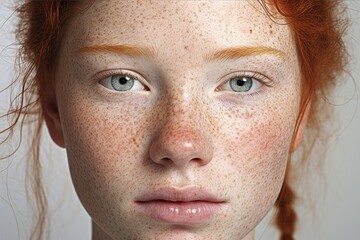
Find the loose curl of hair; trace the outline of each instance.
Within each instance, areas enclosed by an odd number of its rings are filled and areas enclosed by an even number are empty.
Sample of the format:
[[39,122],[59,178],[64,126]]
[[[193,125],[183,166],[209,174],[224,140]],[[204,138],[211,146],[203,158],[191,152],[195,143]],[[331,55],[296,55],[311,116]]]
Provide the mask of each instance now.
[[[4,143],[10,139],[16,126],[20,125],[22,132],[22,127],[29,119],[36,122],[34,134],[30,151],[32,156],[27,165],[37,209],[36,223],[29,239],[43,239],[45,235],[47,208],[47,202],[42,181],[40,157],[40,145],[41,129],[44,123],[44,113],[43,109],[45,93],[54,91],[53,75],[56,71],[58,54],[67,23],[76,14],[84,10],[78,4],[83,1],[55,0],[40,1],[36,0],[26,0],[16,8],[20,19],[16,32],[17,41],[20,45],[18,59],[21,65],[20,72],[21,76],[13,81],[12,85],[21,85],[21,92],[13,100],[8,112],[1,117],[13,117],[8,128],[0,130],[0,134],[6,136],[0,145]],[[308,110],[308,118],[305,136],[306,148],[304,152],[303,162],[307,161],[307,157],[314,144],[320,138],[323,122],[331,120],[330,116],[332,105],[325,101],[331,94],[347,64],[347,54],[343,40],[348,23],[344,13],[345,8],[340,0],[266,0],[258,0],[270,18],[278,24],[287,24],[291,29],[297,49],[301,71],[301,96],[300,109],[294,131],[291,146],[295,145],[295,138],[303,118]],[[296,196],[289,184],[290,165],[288,165],[286,176],[280,193],[275,204],[277,210],[275,222],[280,232],[280,240],[293,240],[297,217],[293,206]]]

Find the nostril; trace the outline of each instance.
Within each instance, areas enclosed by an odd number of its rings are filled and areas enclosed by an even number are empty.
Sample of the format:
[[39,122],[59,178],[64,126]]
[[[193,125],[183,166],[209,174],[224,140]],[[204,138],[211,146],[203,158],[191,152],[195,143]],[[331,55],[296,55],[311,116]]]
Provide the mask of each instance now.
[[199,166],[207,164],[207,161],[204,159],[199,158],[195,158],[190,161],[197,163]]
[[172,164],[172,160],[169,158],[164,158],[160,159],[160,162],[157,162],[164,166],[170,166]]

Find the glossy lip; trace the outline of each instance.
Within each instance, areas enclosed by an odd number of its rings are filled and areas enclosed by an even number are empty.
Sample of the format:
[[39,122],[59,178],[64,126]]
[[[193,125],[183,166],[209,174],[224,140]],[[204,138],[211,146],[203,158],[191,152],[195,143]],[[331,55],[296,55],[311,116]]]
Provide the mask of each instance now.
[[167,187],[163,188],[151,190],[135,199],[136,206],[146,215],[160,222],[171,224],[182,224],[186,225],[191,224],[196,224],[207,223],[210,219],[214,218],[217,212],[228,202],[226,199],[220,198],[204,190],[200,187],[192,187],[182,188]]

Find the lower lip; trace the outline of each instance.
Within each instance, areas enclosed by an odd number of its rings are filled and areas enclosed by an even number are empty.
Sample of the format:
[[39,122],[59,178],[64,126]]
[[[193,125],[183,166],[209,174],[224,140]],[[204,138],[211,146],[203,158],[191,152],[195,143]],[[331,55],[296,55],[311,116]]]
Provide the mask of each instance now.
[[158,221],[174,224],[187,224],[204,223],[213,217],[220,209],[225,203],[221,203],[204,201],[178,202],[165,201],[159,200],[154,200],[156,201],[138,202],[137,201],[137,205],[142,208],[146,215],[147,215]]

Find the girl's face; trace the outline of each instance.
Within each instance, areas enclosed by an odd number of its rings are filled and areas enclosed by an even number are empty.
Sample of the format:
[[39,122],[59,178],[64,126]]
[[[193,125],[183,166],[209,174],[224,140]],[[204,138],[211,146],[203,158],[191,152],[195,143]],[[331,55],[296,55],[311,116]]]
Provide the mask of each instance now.
[[250,236],[253,229],[273,205],[282,186],[300,99],[299,64],[293,39],[289,27],[272,22],[258,2],[248,1],[99,1],[71,20],[63,39],[56,76],[56,106],[47,110],[47,122],[53,139],[61,146],[66,147],[72,179],[79,198],[93,220],[94,236],[100,239],[221,239],[241,239]]

